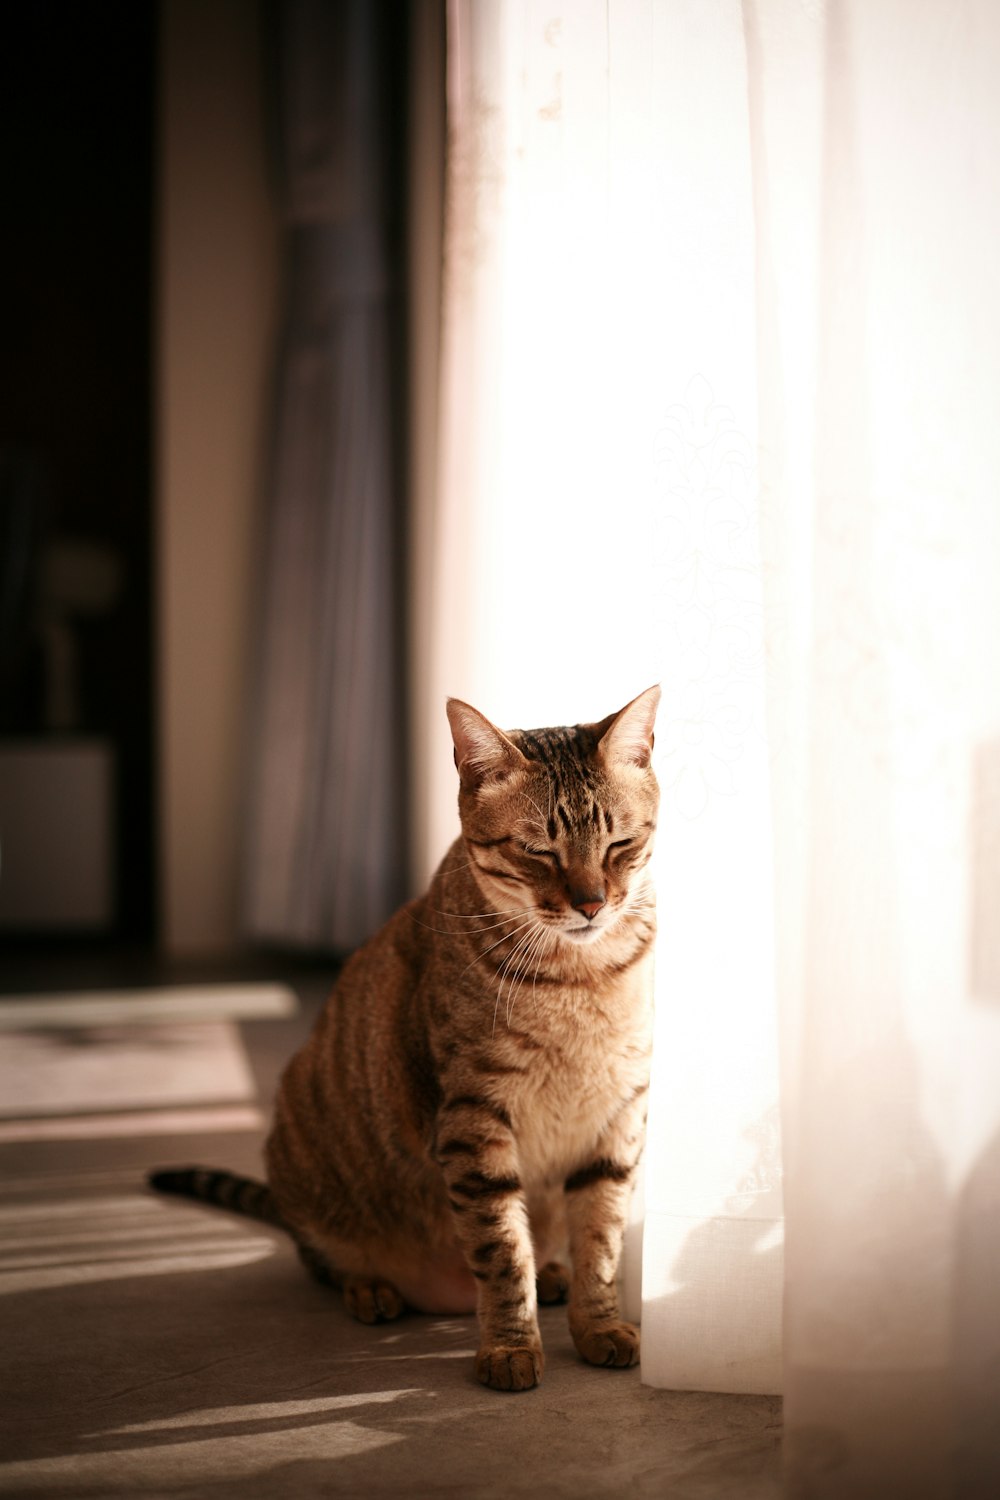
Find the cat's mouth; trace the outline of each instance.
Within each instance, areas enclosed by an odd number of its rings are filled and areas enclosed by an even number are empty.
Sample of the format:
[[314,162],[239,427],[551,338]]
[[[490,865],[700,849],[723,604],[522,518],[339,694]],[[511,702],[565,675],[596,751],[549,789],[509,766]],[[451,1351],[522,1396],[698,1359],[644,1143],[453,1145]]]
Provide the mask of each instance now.
[[606,933],[610,924],[604,923],[599,926],[593,923],[588,923],[584,925],[559,928],[560,935],[575,943],[585,944],[594,941]]

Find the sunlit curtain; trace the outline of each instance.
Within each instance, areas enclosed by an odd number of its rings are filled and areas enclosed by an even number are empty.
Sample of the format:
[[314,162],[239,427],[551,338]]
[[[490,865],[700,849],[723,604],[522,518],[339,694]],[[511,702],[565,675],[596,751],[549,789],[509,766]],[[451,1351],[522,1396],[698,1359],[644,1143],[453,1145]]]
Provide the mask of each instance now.
[[[790,1493],[806,1496],[988,1494],[998,1475],[993,1416],[1000,1407],[1000,505],[1000,287],[993,269],[1000,237],[1000,11],[989,3],[815,0],[450,0],[448,43],[449,144],[438,505],[428,595],[437,605],[421,676],[430,700],[454,691],[506,725],[599,718],[654,680],[664,684],[655,758],[663,792],[658,861],[657,1027],[642,1257],[643,1379],[672,1387],[785,1393]],[[443,714],[428,743],[426,866],[454,829],[453,788]]]
[[244,927],[250,937],[273,943],[350,949],[371,935],[404,894],[406,843],[401,794],[405,771],[399,751],[405,718],[401,688],[400,519],[394,463],[396,455],[394,304],[388,91],[382,30],[386,8],[369,0],[279,0],[271,9],[284,212],[286,220],[286,317],[275,384],[273,460],[267,483],[256,619],[258,651],[250,729]]

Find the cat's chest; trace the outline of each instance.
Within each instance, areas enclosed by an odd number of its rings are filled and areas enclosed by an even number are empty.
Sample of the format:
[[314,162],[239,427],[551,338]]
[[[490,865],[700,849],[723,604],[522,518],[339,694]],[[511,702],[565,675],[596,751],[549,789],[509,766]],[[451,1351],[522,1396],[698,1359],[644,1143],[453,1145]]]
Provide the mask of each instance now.
[[524,1030],[535,1046],[498,1034],[495,1047],[498,1064],[524,1070],[497,1075],[503,1079],[517,1142],[520,1175],[526,1185],[555,1185],[590,1158],[604,1130],[623,1105],[648,1080],[651,1015],[644,996],[638,994],[622,1014],[590,1013],[585,1008],[555,1018],[549,1026],[537,1018]]

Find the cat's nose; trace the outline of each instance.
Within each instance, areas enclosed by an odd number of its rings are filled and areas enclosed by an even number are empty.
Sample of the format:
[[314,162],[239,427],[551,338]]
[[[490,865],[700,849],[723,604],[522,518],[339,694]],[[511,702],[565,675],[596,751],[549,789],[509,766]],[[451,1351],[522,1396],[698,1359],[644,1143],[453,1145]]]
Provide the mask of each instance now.
[[604,906],[606,899],[603,891],[598,891],[579,897],[573,896],[573,908],[582,913],[588,921],[592,921],[597,914]]

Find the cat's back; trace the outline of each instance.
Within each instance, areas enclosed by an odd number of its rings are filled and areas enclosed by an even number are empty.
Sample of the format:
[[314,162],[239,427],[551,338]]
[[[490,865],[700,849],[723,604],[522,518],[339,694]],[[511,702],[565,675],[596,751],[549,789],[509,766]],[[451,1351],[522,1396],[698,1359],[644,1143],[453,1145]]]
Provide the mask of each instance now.
[[429,1047],[421,993],[431,954],[420,900],[408,903],[347,961],[308,1039],[286,1065],[276,1097],[272,1129],[266,1147],[269,1180],[287,1218],[296,1222],[322,1195],[349,1190],[351,1177],[374,1184],[395,1158],[421,1155],[439,1098]]

